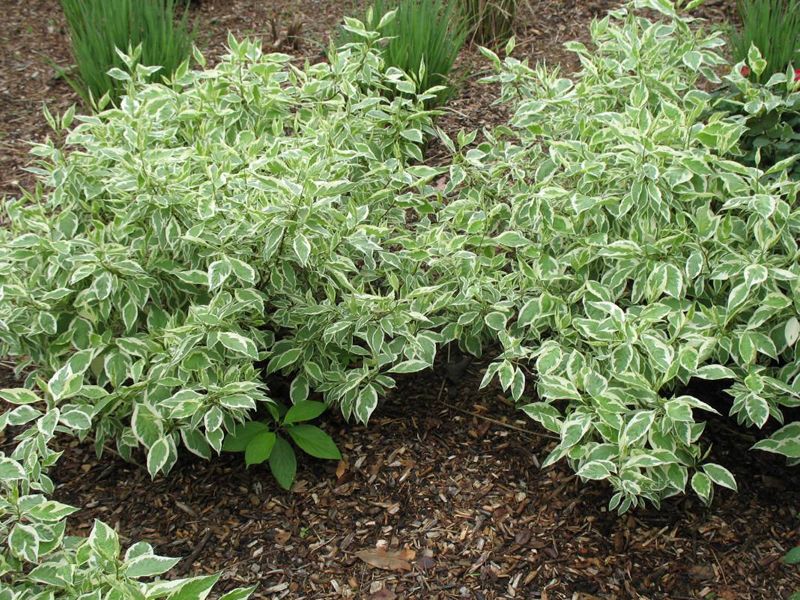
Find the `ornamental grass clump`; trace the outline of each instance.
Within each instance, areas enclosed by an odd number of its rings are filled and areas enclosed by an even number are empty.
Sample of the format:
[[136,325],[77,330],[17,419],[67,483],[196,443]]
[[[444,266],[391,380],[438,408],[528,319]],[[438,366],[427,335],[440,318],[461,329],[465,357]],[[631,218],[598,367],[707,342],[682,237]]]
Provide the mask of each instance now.
[[169,78],[190,55],[194,36],[188,25],[188,6],[184,6],[182,14],[176,15],[184,0],[61,0],[69,31],[72,55],[77,65],[77,77],[66,77],[87,106],[91,106],[107,94],[111,103],[116,104],[124,91],[124,83],[114,72],[126,68],[121,52],[134,53],[138,63],[146,66],[159,67],[158,77]]
[[461,11],[469,29],[469,39],[474,42],[491,45],[504,42],[511,36],[517,9],[517,0],[460,0]]
[[[433,89],[434,97],[427,101],[427,106],[432,107],[444,104],[452,97],[456,90],[452,77],[453,68],[458,54],[464,44],[467,34],[466,24],[459,13],[455,0],[375,0],[368,8],[363,19],[368,30],[378,32],[385,39],[378,44],[387,68],[396,68],[408,74],[416,85],[416,90],[423,92]],[[346,24],[342,28],[337,43],[338,47],[363,40],[362,33]],[[388,91],[390,95],[398,91],[391,87]]]

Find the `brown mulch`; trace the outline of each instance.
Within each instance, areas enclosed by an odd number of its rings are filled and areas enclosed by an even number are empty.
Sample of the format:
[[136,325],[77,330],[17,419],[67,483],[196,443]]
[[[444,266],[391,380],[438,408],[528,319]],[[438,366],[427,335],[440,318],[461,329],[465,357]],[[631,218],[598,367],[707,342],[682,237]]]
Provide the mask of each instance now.
[[[209,463],[184,456],[169,477],[151,481],[145,471],[110,455],[97,460],[90,444],[70,443],[56,473],[59,499],[82,507],[75,530],[86,535],[95,517],[115,525],[128,543],[143,538],[164,554],[193,558],[178,566],[192,573],[222,571],[226,586],[260,583],[256,598],[463,599],[668,599],[777,600],[800,588],[800,569],[781,563],[781,557],[800,540],[800,472],[763,453],[748,450],[754,432],[732,428],[728,420],[711,420],[706,437],[713,450],[710,459],[730,467],[738,480],[739,493],[719,489],[710,509],[692,495],[665,500],[660,510],[642,506],[621,517],[605,510],[611,493],[606,485],[580,483],[565,463],[543,470],[539,466],[556,442],[506,404],[498,388],[476,392],[486,364],[473,364],[456,385],[445,379],[440,370],[404,379],[366,428],[344,423],[333,413],[322,424],[337,441],[345,459],[339,464],[302,458],[293,491],[281,491],[264,465],[244,469],[241,455],[224,455]],[[385,543],[395,570],[379,570],[361,558]]]
[[[782,564],[781,557],[800,540],[800,473],[768,454],[748,451],[754,431],[737,429],[729,420],[711,420],[706,434],[714,460],[732,469],[740,485],[738,494],[719,489],[711,507],[705,509],[693,495],[666,500],[660,510],[640,507],[621,517],[607,511],[608,486],[580,483],[565,463],[542,471],[539,466],[556,442],[506,404],[496,388],[476,392],[485,364],[474,364],[457,384],[445,380],[438,371],[405,378],[366,428],[344,423],[333,413],[322,424],[337,440],[345,459],[339,464],[301,458],[297,484],[290,493],[279,489],[264,465],[245,469],[240,455],[224,455],[208,463],[184,455],[170,476],[151,481],[144,470],[108,454],[98,460],[90,443],[63,440],[65,454],[54,473],[58,498],[84,508],[72,521],[73,532],[85,534],[97,517],[119,528],[126,543],[148,539],[161,554],[188,557],[177,569],[187,575],[223,571],[224,587],[260,583],[255,598],[296,600],[316,598],[403,599],[688,599],[754,600],[787,598],[800,584],[800,569]],[[57,0],[4,0],[0,40],[0,194],[20,195],[19,186],[31,186],[24,140],[41,140],[48,132],[40,111],[43,100],[57,113],[78,100],[74,92],[54,72],[47,59],[69,67],[69,50]],[[321,60],[331,31],[351,4],[350,0],[205,0],[192,11],[199,19],[200,43],[212,61],[223,53],[228,29],[238,36],[257,35],[273,45],[273,20],[280,41],[295,18],[303,23],[300,48],[281,47],[300,60]],[[589,22],[617,4],[611,0],[530,0],[520,9],[515,56],[559,65],[568,74],[579,66],[561,46],[567,39],[587,39]],[[466,74],[462,88],[440,121],[448,133],[490,126],[507,118],[492,88],[476,83],[488,66],[474,49],[467,49],[458,62]],[[702,13],[716,24],[730,17],[733,0],[709,0]],[[375,546],[386,543],[387,554],[376,553]]]

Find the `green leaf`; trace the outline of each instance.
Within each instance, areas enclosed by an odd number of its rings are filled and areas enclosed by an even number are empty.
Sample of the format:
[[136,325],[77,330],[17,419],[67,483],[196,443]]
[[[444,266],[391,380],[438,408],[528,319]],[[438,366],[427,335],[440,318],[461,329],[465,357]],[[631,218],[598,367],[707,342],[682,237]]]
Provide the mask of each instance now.
[[370,417],[378,404],[378,393],[375,387],[371,383],[362,389],[356,401],[355,413],[359,421],[364,424],[368,423]]
[[93,550],[104,557],[109,560],[117,560],[120,553],[120,544],[118,535],[113,529],[103,522],[95,519],[93,528],[88,538],[88,544]]
[[296,362],[300,357],[302,353],[302,348],[292,348],[272,358],[268,365],[268,373],[276,372]]
[[518,248],[531,245],[532,242],[518,232],[514,231],[507,231],[492,239],[492,242],[496,244],[514,248]]
[[421,144],[423,143],[422,135],[420,131],[416,129],[408,129],[400,132],[400,135],[406,139],[414,143]]
[[202,576],[192,578],[185,580],[178,591],[169,596],[169,600],[205,600],[219,579],[221,574]]
[[709,504],[711,500],[712,487],[711,486],[711,481],[708,476],[700,472],[696,472],[691,479],[691,485],[693,489],[703,501],[705,504]]
[[147,468],[151,478],[154,478],[167,464],[169,457],[169,444],[166,437],[161,437],[149,448],[147,456]]
[[257,277],[255,269],[248,264],[238,259],[233,258],[229,258],[228,261],[233,272],[236,277],[245,282],[255,285]]
[[751,393],[745,397],[745,408],[748,416],[757,427],[761,428],[767,421],[769,417],[769,406],[765,399],[755,394]]
[[224,594],[220,596],[219,600],[247,600],[252,594],[259,585],[255,585],[247,588],[238,588]]
[[34,527],[17,522],[13,527],[8,538],[8,544],[13,555],[32,563],[38,562],[38,557],[40,550],[40,539],[38,533]]
[[26,479],[26,473],[21,464],[14,460],[9,458],[0,456],[0,480],[9,481]]
[[611,461],[600,460],[594,461],[585,464],[578,470],[577,475],[585,479],[594,480],[601,480],[606,479],[612,475],[613,465]]
[[24,388],[17,388],[13,389],[6,389],[0,390],[0,398],[1,398],[12,404],[19,404],[17,405],[29,404],[41,401],[41,398],[39,397],[33,392]]
[[222,286],[232,273],[232,269],[230,263],[226,260],[219,260],[211,263],[208,270],[208,287],[212,291]]
[[327,408],[324,403],[312,401],[301,401],[290,407],[283,419],[283,424],[288,425],[303,421],[308,421],[316,418],[322,414]]
[[800,546],[797,546],[789,551],[785,556],[783,560],[786,564],[800,564]]
[[682,58],[684,64],[688,67],[693,71],[697,71],[702,63],[703,62],[703,58],[701,53],[696,51],[689,51],[684,54]]
[[150,577],[160,575],[172,569],[181,559],[150,555],[148,556],[139,556],[126,563],[126,569],[125,573],[128,577],[135,578]]
[[492,329],[496,331],[501,331],[505,330],[506,326],[506,317],[503,313],[495,311],[490,313],[486,315],[485,319],[485,323]]
[[246,466],[263,463],[269,458],[273,450],[277,438],[275,432],[266,431],[262,431],[253,436],[250,440],[245,451],[245,458]]
[[695,372],[695,376],[704,379],[710,380],[731,379],[735,379],[736,377],[735,373],[730,369],[722,365],[714,364],[716,365],[706,365],[700,368]]
[[267,424],[256,421],[249,421],[245,423],[237,425],[232,432],[225,437],[221,450],[228,452],[244,452],[251,440],[258,434],[268,432],[270,427]]
[[46,500],[31,508],[29,515],[36,519],[47,522],[57,522],[78,511],[80,509],[52,500]]
[[219,332],[217,338],[223,346],[232,351],[245,356],[253,360],[258,360],[258,351],[255,343],[250,339],[234,332]]
[[332,439],[323,431],[316,426],[303,424],[305,425],[294,425],[286,428],[286,430],[297,445],[308,454],[316,458],[336,460],[341,459],[341,454]]
[[271,471],[276,480],[284,489],[289,490],[293,482],[296,472],[296,457],[294,451],[289,443],[281,437],[277,436],[272,452],[269,458],[269,463]]
[[311,252],[311,245],[306,237],[302,233],[298,233],[293,242],[293,248],[302,265],[307,265]]
[[714,463],[705,463],[702,467],[706,475],[715,483],[728,488],[737,492],[737,485],[734,477],[730,471],[723,467]]
[[420,371],[428,368],[431,366],[424,361],[415,359],[413,360],[409,360],[399,363],[389,370],[390,373],[411,373]]
[[633,417],[628,421],[623,431],[620,442],[623,447],[628,447],[634,444],[647,434],[655,419],[655,411],[640,411],[635,413]]

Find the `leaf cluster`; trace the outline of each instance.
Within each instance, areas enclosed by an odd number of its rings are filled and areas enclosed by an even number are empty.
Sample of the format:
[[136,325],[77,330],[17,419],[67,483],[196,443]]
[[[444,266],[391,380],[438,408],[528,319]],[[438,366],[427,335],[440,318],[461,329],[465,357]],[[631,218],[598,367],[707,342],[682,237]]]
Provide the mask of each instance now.
[[[782,73],[773,73],[763,85],[755,83],[741,74],[749,69],[751,74],[761,75],[766,74],[769,67],[756,46],[751,46],[747,61],[738,64],[726,78],[726,85],[716,92],[712,110],[725,111],[740,119],[746,129],[739,141],[741,156],[736,159],[747,165],[768,169],[774,165],[800,154],[800,92],[797,73],[791,65]],[[788,168],[790,176],[796,180],[800,176],[800,167],[796,163]]]
[[[220,576],[208,575],[180,579],[154,580],[174,567],[180,559],[155,555],[152,546],[145,542],[134,543],[123,554],[118,533],[97,519],[88,537],[84,538],[66,535],[66,519],[79,509],[47,498],[53,491],[53,482],[45,472],[56,463],[60,455],[49,447],[54,435],[66,429],[61,411],[56,407],[43,412],[31,405],[36,399],[35,395],[18,390],[1,392],[3,397],[17,407],[3,414],[0,432],[8,426],[33,425],[17,438],[19,442],[10,456],[0,453],[0,576],[3,580],[0,596],[3,600],[32,600],[40,598],[59,600],[100,600],[107,597],[125,600],[205,600]],[[221,596],[221,600],[247,600],[254,588],[234,590]]]
[[260,421],[249,421],[237,426],[224,440],[222,450],[232,452],[244,452],[246,465],[250,466],[268,461],[273,476],[284,489],[290,489],[296,474],[296,455],[291,445],[286,439],[286,434],[303,451],[316,458],[335,460],[341,459],[341,455],[334,442],[322,429],[304,422],[315,419],[325,411],[326,404],[314,401],[300,400],[288,409],[276,402],[269,407],[274,426]]

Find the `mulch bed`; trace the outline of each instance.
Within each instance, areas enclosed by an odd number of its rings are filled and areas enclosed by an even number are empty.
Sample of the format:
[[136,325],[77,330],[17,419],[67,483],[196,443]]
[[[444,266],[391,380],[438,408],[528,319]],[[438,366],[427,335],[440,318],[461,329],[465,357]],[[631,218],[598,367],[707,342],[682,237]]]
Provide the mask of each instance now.
[[[459,599],[709,599],[736,600],[785,598],[800,585],[800,572],[779,559],[800,540],[800,473],[769,455],[749,450],[753,431],[733,429],[727,420],[711,420],[707,433],[713,460],[732,468],[741,489],[736,493],[721,489],[708,509],[693,495],[666,500],[660,510],[640,507],[620,517],[605,510],[611,493],[607,485],[581,484],[563,462],[542,471],[538,466],[557,442],[505,403],[499,388],[477,391],[485,364],[473,364],[456,385],[444,376],[444,368],[402,381],[366,428],[343,423],[334,412],[321,424],[337,441],[345,457],[341,463],[302,459],[293,491],[281,491],[264,465],[245,469],[240,455],[224,455],[209,463],[184,457],[169,476],[151,482],[145,470],[109,455],[97,460],[92,445],[70,442],[56,472],[59,499],[83,507],[74,530],[86,535],[95,517],[115,525],[127,540],[148,540],[163,554],[188,557],[177,569],[193,573],[222,571],[226,586],[260,583],[256,598]],[[399,561],[395,570],[380,570],[365,562],[357,553],[374,549],[383,542]]]
[[[259,582],[256,598],[299,600],[315,598],[402,599],[690,599],[753,600],[786,598],[800,586],[800,569],[783,564],[781,557],[800,540],[800,473],[769,454],[748,451],[757,432],[737,428],[730,420],[711,419],[706,434],[713,460],[732,469],[740,485],[738,494],[721,489],[708,509],[692,495],[666,500],[661,508],[640,507],[621,517],[605,509],[611,492],[606,485],[580,483],[565,463],[543,470],[538,466],[557,442],[507,404],[496,387],[477,392],[486,363],[474,363],[455,381],[442,369],[403,379],[366,428],[343,423],[334,410],[321,424],[336,438],[345,458],[338,464],[301,458],[298,479],[291,493],[280,490],[264,465],[245,469],[240,455],[224,455],[208,463],[184,455],[169,477],[150,480],[145,470],[108,453],[98,460],[91,444],[63,438],[64,455],[54,473],[58,499],[84,508],[71,520],[73,533],[87,534],[95,517],[116,526],[126,542],[149,540],[160,554],[188,557],[177,567],[178,574],[223,573],[222,589]],[[55,112],[64,110],[78,98],[47,62],[71,64],[58,0],[5,0],[0,35],[0,194],[17,195],[34,180],[23,170],[29,159],[23,140],[42,140],[48,132],[40,111],[42,100]],[[300,48],[282,48],[300,61],[322,59],[329,34],[352,3],[311,0],[205,0],[192,10],[200,18],[199,38],[212,62],[223,53],[228,29],[238,36],[259,35],[271,46],[296,19],[303,23]],[[587,39],[589,22],[617,4],[609,0],[530,0],[520,8],[515,56],[545,61],[571,74],[579,65],[560,46],[569,39]],[[490,126],[507,118],[492,88],[476,83],[488,66],[474,49],[467,49],[458,62],[469,75],[440,122],[448,133]],[[731,17],[733,0],[708,0],[702,14],[717,24]],[[0,436],[0,448],[7,450],[11,441]]]

